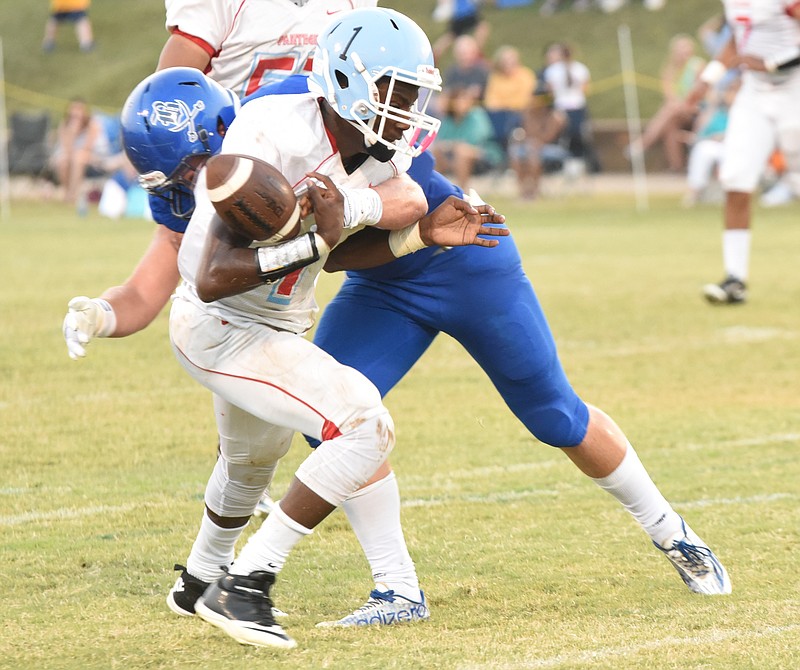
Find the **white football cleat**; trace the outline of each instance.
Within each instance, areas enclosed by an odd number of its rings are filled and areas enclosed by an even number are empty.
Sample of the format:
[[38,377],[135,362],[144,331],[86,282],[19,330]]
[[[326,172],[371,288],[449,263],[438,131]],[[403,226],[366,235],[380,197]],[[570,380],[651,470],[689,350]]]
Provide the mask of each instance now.
[[396,595],[393,590],[383,591],[374,589],[366,603],[352,613],[337,621],[319,622],[316,627],[350,627],[368,625],[388,625],[429,620],[430,614],[423,592],[421,590],[419,602]]
[[678,572],[685,583],[692,592],[705,595],[723,595],[732,593],[732,585],[726,570],[716,557],[712,551],[682,520],[682,531],[675,535],[662,545],[654,542],[655,546],[664,553]]

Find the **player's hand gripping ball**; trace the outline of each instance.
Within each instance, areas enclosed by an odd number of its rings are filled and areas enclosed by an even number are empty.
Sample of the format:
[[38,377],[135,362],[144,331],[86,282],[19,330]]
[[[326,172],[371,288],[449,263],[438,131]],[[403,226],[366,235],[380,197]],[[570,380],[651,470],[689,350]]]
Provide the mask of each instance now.
[[216,154],[206,162],[206,178],[208,194],[217,212],[229,228],[244,238],[262,245],[273,244],[296,237],[300,230],[300,210],[297,199],[289,182],[274,166],[253,157],[235,154]]

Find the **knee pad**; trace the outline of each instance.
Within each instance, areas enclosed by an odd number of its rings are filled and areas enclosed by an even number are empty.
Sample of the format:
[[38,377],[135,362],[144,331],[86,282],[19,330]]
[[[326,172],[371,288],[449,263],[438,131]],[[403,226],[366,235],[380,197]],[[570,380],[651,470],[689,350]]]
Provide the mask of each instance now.
[[212,511],[222,517],[243,517],[251,515],[264,492],[270,484],[277,466],[277,461],[269,465],[256,466],[233,463],[220,454],[207,485],[204,498],[206,506]]
[[577,398],[575,403],[571,408],[562,403],[539,407],[529,414],[526,424],[537,439],[550,446],[562,448],[576,446],[582,442],[586,434],[589,420],[589,412],[586,404]]
[[301,464],[296,473],[297,478],[310,489],[332,505],[338,506],[369,479],[386,459],[394,446],[395,438],[393,421],[387,410],[381,406],[381,410],[368,417],[361,417],[348,422],[341,435],[325,441]]

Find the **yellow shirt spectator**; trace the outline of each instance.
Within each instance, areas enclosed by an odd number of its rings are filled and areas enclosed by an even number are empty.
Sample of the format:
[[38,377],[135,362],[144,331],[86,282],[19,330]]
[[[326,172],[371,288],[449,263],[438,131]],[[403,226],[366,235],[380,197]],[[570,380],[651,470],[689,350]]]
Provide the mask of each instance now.
[[488,79],[484,102],[486,108],[491,111],[498,110],[510,110],[520,112],[526,110],[530,103],[536,84],[536,76],[533,70],[521,64],[518,51],[514,47],[504,46],[498,49],[493,60],[493,67]]
[[94,47],[94,40],[92,26],[88,14],[88,10],[92,0],[50,0],[50,14],[47,19],[42,47],[44,52],[52,52],[56,47],[56,39],[59,25],[63,23],[73,23],[75,34],[81,51],[86,52],[92,51]]

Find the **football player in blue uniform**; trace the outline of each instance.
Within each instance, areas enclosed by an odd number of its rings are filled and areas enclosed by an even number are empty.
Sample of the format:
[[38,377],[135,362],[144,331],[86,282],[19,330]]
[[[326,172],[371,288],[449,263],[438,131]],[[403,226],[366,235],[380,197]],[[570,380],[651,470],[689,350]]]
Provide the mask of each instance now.
[[[341,247],[353,251],[326,268],[350,270],[338,294],[324,310],[313,341],[343,363],[358,369],[385,394],[403,377],[441,331],[457,339],[483,368],[512,411],[539,441],[561,449],[582,472],[611,494],[634,516],[658,549],[666,555],[691,591],[706,594],[728,594],[732,588],[726,571],[706,544],[692,531],[656,488],[624,434],[612,419],[577,396],[563,371],[549,327],[523,267],[512,237],[501,238],[499,247],[491,250],[470,247],[425,249],[375,269],[358,268],[358,235]],[[401,530],[399,488],[388,463],[363,487],[342,505],[367,556],[376,585],[365,606],[331,624],[352,625],[428,618],[427,608],[419,608],[417,575]],[[435,170],[429,153],[415,159],[409,174],[422,186],[432,210],[449,195],[464,194]],[[170,595],[170,606],[181,614],[193,614],[193,603],[208,584],[185,569]],[[73,303],[64,326],[70,352],[84,347],[91,337],[116,334],[114,330],[76,327]],[[258,94],[297,92],[306,89],[305,77],[293,77]],[[179,228],[172,206],[154,205],[156,221]],[[140,137],[141,146],[128,142],[128,151],[146,150],[147,138]],[[170,191],[169,179],[162,184],[162,198]],[[176,142],[176,153],[187,150]],[[473,318],[478,305],[481,319]]]

